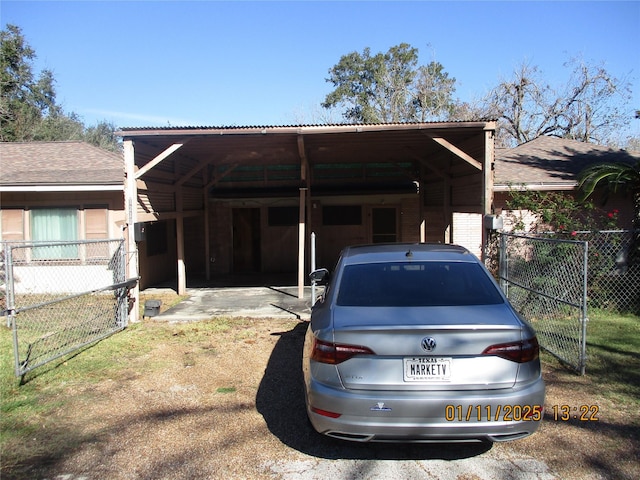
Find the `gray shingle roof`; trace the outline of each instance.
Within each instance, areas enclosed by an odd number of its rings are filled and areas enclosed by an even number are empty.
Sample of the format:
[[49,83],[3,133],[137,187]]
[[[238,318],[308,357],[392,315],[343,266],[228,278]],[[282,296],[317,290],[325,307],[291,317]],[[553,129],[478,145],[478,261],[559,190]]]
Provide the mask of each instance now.
[[124,180],[124,165],[123,156],[106,151],[83,142],[68,141],[70,142],[7,142],[0,143],[0,185],[9,186],[54,185],[122,185]]
[[615,162],[634,162],[640,160],[639,154],[578,141],[546,136],[542,136],[512,149],[501,149],[496,151],[495,177],[494,181],[495,185],[522,184],[555,185],[575,185],[579,173],[586,167],[594,163]]

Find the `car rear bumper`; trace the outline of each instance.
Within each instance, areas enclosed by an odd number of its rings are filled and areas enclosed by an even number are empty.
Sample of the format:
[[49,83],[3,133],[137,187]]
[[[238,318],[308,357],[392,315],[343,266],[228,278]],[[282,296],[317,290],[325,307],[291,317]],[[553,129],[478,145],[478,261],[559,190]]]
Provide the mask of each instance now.
[[[520,388],[475,392],[394,392],[350,391],[333,388],[312,380],[307,391],[307,410],[310,421],[318,432],[333,437],[352,441],[423,442],[507,441],[525,437],[537,431],[543,415],[545,388],[544,382],[541,377],[535,382]],[[331,418],[328,413],[340,414],[337,418]]]

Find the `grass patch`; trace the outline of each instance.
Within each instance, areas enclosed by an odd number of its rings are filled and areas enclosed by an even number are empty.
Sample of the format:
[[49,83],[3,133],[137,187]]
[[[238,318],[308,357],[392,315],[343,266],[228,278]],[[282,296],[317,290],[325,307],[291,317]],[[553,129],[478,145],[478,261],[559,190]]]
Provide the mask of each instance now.
[[235,387],[220,387],[216,390],[219,393],[224,393],[222,394],[231,393],[237,392]]
[[26,375],[23,382],[14,374],[13,342],[11,329],[0,326],[0,456],[3,460],[0,470],[3,474],[16,468],[20,469],[26,459],[61,456],[65,448],[76,442],[82,442],[81,438],[70,438],[71,433],[57,427],[55,419],[57,413],[65,411],[69,398],[91,392],[90,385],[110,379],[116,382],[142,374],[151,375],[162,371],[167,364],[167,359],[153,355],[153,349],[162,344],[183,351],[183,366],[194,366],[198,351],[216,355],[213,343],[217,337],[236,327],[246,329],[249,323],[244,320],[235,321],[228,318],[217,318],[210,321],[187,324],[170,324],[159,322],[142,322],[131,325],[126,329],[90,346],[39,367]]
[[[620,412],[628,412],[630,421],[636,424],[640,422],[640,367],[640,317],[629,314],[619,314],[592,309],[589,314],[589,322],[587,326],[587,352],[586,373],[584,379],[580,381],[580,387],[584,392],[585,397],[590,397],[594,401],[605,400],[619,405]],[[556,358],[544,351],[542,358],[545,363],[550,366],[568,383],[573,383],[573,379],[578,380],[576,373],[564,368]]]
[[635,404],[636,409],[640,409],[640,318],[633,315],[614,314],[598,310],[590,312],[587,330],[587,362],[586,369],[587,373],[599,387],[605,397],[631,405]]

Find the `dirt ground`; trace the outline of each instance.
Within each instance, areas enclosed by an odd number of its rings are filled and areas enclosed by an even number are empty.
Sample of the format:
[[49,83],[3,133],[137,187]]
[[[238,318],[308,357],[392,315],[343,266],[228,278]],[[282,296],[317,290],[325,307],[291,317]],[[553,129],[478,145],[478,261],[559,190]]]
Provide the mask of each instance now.
[[[533,458],[545,462],[550,470],[532,478],[506,469],[500,478],[617,479],[640,479],[638,436],[612,404],[599,404],[598,421],[554,421],[552,405],[589,405],[584,392],[588,379],[558,370],[544,369],[548,387],[545,419],[539,432],[524,440],[494,445],[369,445],[340,442],[316,434],[305,417],[300,361],[306,323],[293,320],[273,319],[238,319],[234,327],[212,335],[184,334],[178,329],[171,335],[163,335],[147,354],[126,360],[129,364],[114,378],[104,378],[94,383],[79,382],[67,385],[64,402],[54,416],[41,419],[42,428],[33,434],[33,459],[14,472],[17,478],[81,480],[86,479],[255,479],[296,478],[289,467],[289,477],[283,474],[284,465],[298,465],[307,470],[320,469],[321,463],[342,460],[395,460],[444,461],[453,469],[455,462],[470,459],[478,466],[485,458]],[[68,444],[56,446],[56,454],[40,456],[37,445],[46,445],[51,438],[60,438],[60,433],[70,440]],[[348,478],[377,478],[363,470],[367,462],[355,462]],[[490,478],[474,470],[445,477],[461,480],[482,480]],[[146,321],[144,328],[176,328],[158,322]],[[421,478],[439,478],[425,474]]]

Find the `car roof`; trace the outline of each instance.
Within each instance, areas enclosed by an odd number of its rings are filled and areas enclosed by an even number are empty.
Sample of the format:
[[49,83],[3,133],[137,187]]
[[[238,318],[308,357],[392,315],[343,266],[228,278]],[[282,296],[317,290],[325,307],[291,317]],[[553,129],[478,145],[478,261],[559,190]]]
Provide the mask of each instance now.
[[477,263],[478,259],[470,252],[465,248],[458,245],[449,244],[423,243],[395,243],[393,244],[381,244],[361,245],[346,247],[342,252],[342,257],[345,264],[352,264],[372,262],[417,261],[447,261],[470,262]]

